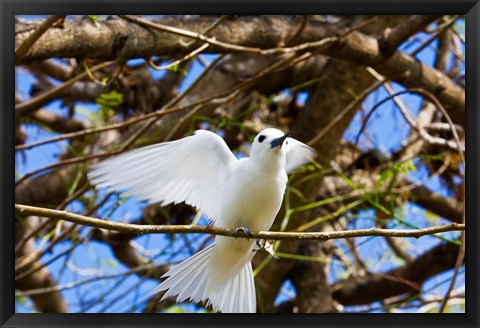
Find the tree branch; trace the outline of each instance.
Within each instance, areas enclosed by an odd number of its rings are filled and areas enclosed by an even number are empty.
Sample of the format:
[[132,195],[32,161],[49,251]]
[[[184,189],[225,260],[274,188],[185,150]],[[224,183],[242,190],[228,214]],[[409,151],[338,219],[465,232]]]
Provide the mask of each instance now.
[[417,186],[411,190],[410,195],[410,199],[417,204],[430,211],[448,220],[458,223],[462,223],[463,218],[462,205],[460,202],[453,198],[445,197],[433,192],[424,186]]
[[72,118],[64,118],[50,111],[43,109],[41,109],[34,112],[31,116],[32,118],[56,132],[63,133],[68,133],[82,131],[85,129],[85,124],[80,120]]
[[18,297],[22,296],[26,296],[41,295],[58,291],[62,291],[73,288],[99,280],[112,279],[120,277],[126,276],[143,271],[153,269],[159,266],[156,264],[144,264],[146,265],[141,265],[129,270],[122,272],[111,274],[107,274],[99,276],[90,277],[83,280],[77,281],[73,281],[62,285],[58,285],[22,291],[16,291],[14,295]]
[[[25,216],[32,215],[46,217],[58,220],[62,220],[96,228],[142,235],[140,234],[159,233],[183,233],[210,234],[224,236],[235,237],[235,230],[208,226],[174,225],[165,225],[161,226],[151,225],[139,225],[109,221],[99,219],[62,211],[18,204],[15,204],[15,210],[17,214]],[[320,232],[306,232],[302,233],[292,232],[276,232],[268,231],[254,232],[250,238],[274,240],[327,240],[356,237],[375,236],[406,237],[411,237],[418,238],[422,236],[451,231],[461,231],[465,230],[465,224],[452,224],[413,230],[387,229],[363,229],[344,231]],[[239,238],[249,238],[250,237],[244,235],[238,235]]]
[[376,301],[407,293],[418,293],[420,285],[431,277],[454,267],[459,250],[459,246],[452,244],[442,244],[417,257],[414,261],[403,266],[394,269],[383,274],[367,274],[366,276],[350,278],[339,282],[332,287],[334,299],[344,305],[356,305],[369,304]]
[[34,98],[19,104],[15,105],[15,112],[21,115],[28,114],[37,109],[41,106],[55,98],[58,95],[76,82],[88,77],[88,74],[105,68],[110,66],[114,64],[114,62],[105,62],[97,65],[91,68],[89,72],[85,71],[65,82],[38,96]]
[[399,24],[392,29],[386,29],[384,33],[381,37],[379,41],[381,51],[385,57],[392,55],[403,42],[416,33],[420,30],[425,28],[440,16],[436,15],[414,15],[409,19]]
[[56,22],[65,16],[54,16],[49,17],[32,33],[23,42],[18,48],[15,52],[16,62],[17,65],[22,61],[23,57],[27,54],[29,50],[38,39]]
[[[65,23],[66,28],[61,31],[50,30],[43,36],[41,45],[35,44],[24,60],[33,61],[53,57],[80,57],[88,53],[90,58],[106,59],[117,58],[135,58],[148,56],[187,53],[193,50],[186,41],[193,38],[204,42],[208,41],[212,46],[207,49],[213,53],[223,53],[235,51],[259,53],[265,54],[303,51],[321,46],[320,53],[375,68],[380,74],[409,88],[416,87],[424,88],[437,97],[451,114],[455,122],[464,124],[465,102],[465,92],[442,72],[420,62],[411,56],[398,51],[387,57],[382,53],[380,43],[376,38],[354,31],[343,37],[338,37],[351,29],[336,24],[310,21],[296,41],[296,45],[289,48],[278,48],[301,22],[297,19],[283,16],[232,18],[225,21],[213,32],[211,37],[206,37],[198,33],[211,23],[211,18],[200,17],[183,19],[167,17],[157,21],[171,31],[167,32],[156,30],[152,27],[146,28],[120,20],[102,21],[96,31],[86,27],[87,21],[70,21]],[[122,45],[122,49],[118,50],[114,46],[120,37],[126,40]],[[17,34],[16,43],[22,42],[29,34]],[[170,33],[182,31],[183,38]],[[66,42],[56,42],[60,38]],[[429,16],[433,21],[436,16]],[[137,47],[140,42],[144,47]],[[258,37],[260,29],[262,37]]]

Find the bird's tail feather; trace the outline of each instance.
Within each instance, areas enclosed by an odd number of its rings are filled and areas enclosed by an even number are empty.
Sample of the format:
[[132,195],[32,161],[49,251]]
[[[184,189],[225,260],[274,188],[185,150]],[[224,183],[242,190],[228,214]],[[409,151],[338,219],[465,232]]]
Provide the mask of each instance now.
[[242,268],[238,274],[226,281],[223,285],[208,292],[208,299],[213,308],[219,309],[223,313],[256,313],[256,299],[254,282],[251,262],[247,262]]
[[177,295],[177,302],[181,302],[187,299],[197,302],[205,301],[215,309],[225,313],[252,313],[256,312],[256,298],[251,262],[246,263],[238,273],[220,285],[216,285],[212,282],[215,288],[206,289],[207,284],[212,286],[212,284],[208,284],[208,280],[211,276],[208,271],[210,268],[209,261],[214,249],[214,244],[208,247],[182,262],[170,270],[163,277],[169,277],[151,292],[152,294],[167,290],[161,300]]

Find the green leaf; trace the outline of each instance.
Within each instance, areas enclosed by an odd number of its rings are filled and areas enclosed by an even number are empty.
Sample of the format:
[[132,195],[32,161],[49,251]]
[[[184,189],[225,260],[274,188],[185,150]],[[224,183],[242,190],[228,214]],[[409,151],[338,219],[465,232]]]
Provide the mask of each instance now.
[[96,25],[99,22],[100,18],[99,16],[95,15],[88,15],[88,17],[91,21],[92,23]]
[[391,254],[389,258],[393,265],[394,264],[396,266],[400,266],[405,264],[405,260],[402,258],[394,254]]
[[412,171],[413,172],[417,171],[416,170],[416,168],[412,160],[407,162],[407,166],[408,170]]
[[25,296],[21,295],[20,296],[16,296],[16,300],[21,304],[23,305],[27,305],[27,298]]
[[185,310],[182,308],[178,306],[174,306],[176,305],[170,307],[165,310],[166,313],[185,313]]
[[356,99],[358,98],[358,94],[352,89],[351,88],[347,88],[347,90],[346,90],[348,94],[349,94],[354,98],[352,99]]
[[409,176],[410,171],[416,172],[416,168],[411,159],[410,161],[409,161],[402,163],[395,164],[393,167],[394,172],[397,173],[402,173],[408,176]]
[[96,101],[99,105],[111,106],[112,107],[119,106],[123,101],[123,94],[120,93],[114,90],[113,90],[108,93],[104,93],[99,96]]
[[383,185],[387,179],[390,179],[393,175],[392,171],[387,169],[382,171],[381,170],[380,176],[377,182],[377,186],[379,186],[379,187]]
[[111,259],[102,259],[103,264],[111,268],[116,268],[118,264],[115,260]]
[[100,114],[105,121],[109,118],[115,114],[114,109],[123,103],[124,99],[123,94],[113,90],[109,92],[101,94],[96,100],[96,104],[100,106],[101,110]]
[[432,224],[436,224],[440,218],[440,216],[432,212],[428,211],[426,211],[425,215],[428,222]]
[[172,72],[177,73],[177,72],[183,74],[185,77],[188,73],[187,71],[180,68],[178,64],[169,68],[167,69]]

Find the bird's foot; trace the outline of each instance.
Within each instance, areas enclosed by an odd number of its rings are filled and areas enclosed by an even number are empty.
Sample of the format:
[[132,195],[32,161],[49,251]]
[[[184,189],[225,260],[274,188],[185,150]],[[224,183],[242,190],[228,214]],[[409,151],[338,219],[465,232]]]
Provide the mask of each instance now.
[[259,247],[252,250],[253,252],[257,252],[262,250],[265,249],[265,245],[267,242],[268,241],[264,240],[257,239],[256,241],[256,245]]
[[252,250],[255,252],[259,252],[257,251],[263,250],[267,251],[275,260],[280,260],[280,257],[277,255],[276,254],[273,248],[274,244],[275,243],[271,243],[266,240],[257,240],[257,244],[258,248]]
[[240,231],[246,236],[247,236],[247,240],[248,239],[254,236],[253,235],[253,234],[248,228],[244,227],[237,227],[239,228],[235,229],[234,234],[233,234],[235,238],[237,238]]

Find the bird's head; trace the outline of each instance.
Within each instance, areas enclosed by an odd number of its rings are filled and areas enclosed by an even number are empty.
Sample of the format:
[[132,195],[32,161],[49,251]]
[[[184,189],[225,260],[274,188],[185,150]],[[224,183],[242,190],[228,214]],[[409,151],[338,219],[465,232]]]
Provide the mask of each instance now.
[[285,147],[288,143],[288,139],[289,133],[284,133],[277,129],[272,128],[268,128],[261,131],[255,138],[253,142],[250,154],[250,157],[260,158],[261,157],[275,157],[279,156],[284,157],[286,153]]

